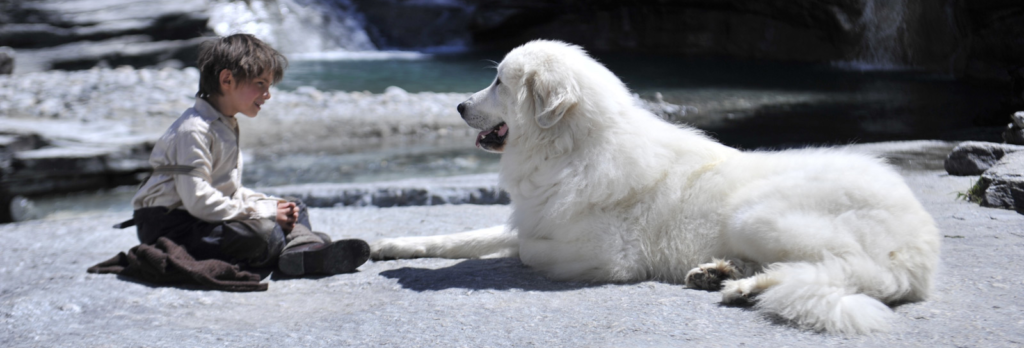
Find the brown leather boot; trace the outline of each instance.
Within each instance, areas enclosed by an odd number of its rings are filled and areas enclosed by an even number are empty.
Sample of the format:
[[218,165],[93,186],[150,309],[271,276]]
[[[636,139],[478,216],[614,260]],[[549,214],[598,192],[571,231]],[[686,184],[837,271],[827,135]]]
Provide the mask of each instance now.
[[309,243],[296,246],[284,250],[279,259],[278,265],[280,270],[287,275],[296,276],[311,274],[324,274],[331,275],[352,272],[369,259],[369,246],[365,241],[357,239],[348,239],[329,243]]

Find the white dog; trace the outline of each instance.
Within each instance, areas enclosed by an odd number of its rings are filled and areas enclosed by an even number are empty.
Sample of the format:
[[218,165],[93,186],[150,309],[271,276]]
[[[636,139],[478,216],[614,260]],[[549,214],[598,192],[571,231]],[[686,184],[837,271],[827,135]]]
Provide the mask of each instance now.
[[386,239],[375,242],[371,248],[374,259],[425,257],[462,258],[518,256],[523,263],[557,280],[628,282],[652,279],[685,284],[694,289],[721,290],[723,302],[756,301],[756,307],[811,329],[839,333],[862,333],[886,329],[891,312],[887,304],[926,299],[938,260],[940,238],[934,222],[896,172],[878,159],[828,149],[773,152],[742,152],[720,144],[693,129],[674,126],[638,107],[622,81],[578,47],[555,41],[535,41],[512,50],[498,66],[495,82],[457,107],[468,125],[481,130],[476,146],[501,153],[500,185],[510,193],[513,211],[507,226],[450,235]]

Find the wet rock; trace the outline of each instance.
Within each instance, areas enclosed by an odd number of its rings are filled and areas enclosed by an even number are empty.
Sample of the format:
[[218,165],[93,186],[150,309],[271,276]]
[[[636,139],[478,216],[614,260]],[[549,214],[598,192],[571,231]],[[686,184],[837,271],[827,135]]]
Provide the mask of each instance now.
[[14,68],[15,58],[15,52],[12,48],[4,46],[5,47],[0,47],[0,75],[9,75],[13,72]]
[[945,169],[949,174],[965,176],[970,175],[980,175],[997,163],[1007,154],[1022,151],[1024,151],[1024,146],[1002,144],[983,142],[968,141],[962,143],[952,150],[945,160]]

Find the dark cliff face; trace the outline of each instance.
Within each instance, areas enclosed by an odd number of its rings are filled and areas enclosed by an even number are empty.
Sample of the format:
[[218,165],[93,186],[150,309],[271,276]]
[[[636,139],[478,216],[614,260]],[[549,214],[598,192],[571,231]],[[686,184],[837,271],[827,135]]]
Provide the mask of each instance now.
[[[852,39],[848,32],[848,19],[836,16],[835,11],[845,13],[857,10],[846,6],[840,1],[822,1],[836,4],[822,5],[800,0],[783,2],[776,4],[747,1],[720,1],[698,0],[656,1],[650,0],[628,1],[497,1],[481,1],[470,28],[477,43],[489,45],[517,44],[535,37],[547,37],[576,42],[598,50],[621,50],[626,49],[701,54],[722,54],[755,57],[770,56],[793,57],[810,55],[809,60],[838,57],[842,54],[842,46]],[[789,41],[811,40],[803,43],[805,50],[799,54],[788,54]]]
[[1005,79],[1009,77],[1004,71],[1018,69],[1024,67],[1024,1],[1012,0],[963,0],[958,10],[958,20],[962,22],[969,40],[963,49],[966,53],[967,57],[965,73],[971,76]]
[[815,62],[856,62],[920,68],[951,74],[1003,79],[1006,66],[1024,63],[1024,34],[1024,2],[1016,0],[796,0],[774,1],[730,0],[463,0],[439,1],[389,0],[354,0],[365,15],[371,32],[379,45],[396,48],[418,48],[443,45],[447,42],[468,42],[472,48],[508,49],[536,38],[558,39],[578,44],[594,51],[639,51],[701,56]]
[[460,1],[420,1],[398,0],[352,0],[358,11],[365,19],[367,32],[377,47],[388,49],[429,49],[450,46],[463,46],[470,43],[469,23],[474,13],[475,7]]
[[[798,0],[782,1],[702,0],[579,1],[575,0],[524,2],[503,0],[485,1],[478,5],[471,28],[476,43],[490,45],[506,45],[520,43],[535,37],[545,37],[566,40],[599,50],[633,50],[756,59],[820,62],[878,59],[865,50],[885,50],[887,47],[872,47],[872,40],[878,40],[878,46],[890,45],[882,63],[948,70],[949,60],[958,50],[958,31],[947,17],[952,2],[945,0],[927,0],[908,3],[879,1],[879,6],[863,0]],[[878,26],[891,28],[892,34],[879,33]]]

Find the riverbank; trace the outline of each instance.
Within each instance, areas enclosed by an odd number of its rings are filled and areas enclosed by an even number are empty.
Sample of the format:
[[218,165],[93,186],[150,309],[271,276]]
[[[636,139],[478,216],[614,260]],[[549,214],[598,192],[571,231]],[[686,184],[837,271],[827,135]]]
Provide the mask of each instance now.
[[[53,71],[0,77],[0,153],[5,195],[37,195],[110,188],[135,184],[149,172],[148,156],[154,142],[183,111],[194,104],[194,90],[198,83],[198,72],[195,68],[153,70],[124,67],[115,69],[95,69],[69,72]],[[380,94],[361,92],[327,92],[309,88],[299,88],[295,91],[272,90],[272,98],[256,120],[241,116],[243,156],[250,160],[256,157],[269,158],[298,154],[342,154],[401,147],[437,148],[446,149],[457,144],[471,149],[476,132],[464,124],[453,107],[468,96],[457,93],[406,93],[397,87]]]
[[[482,346],[505,347],[542,346],[691,346],[725,347],[765,345],[799,347],[848,346],[931,347],[979,346],[1008,347],[1024,344],[1024,276],[1007,270],[1024,268],[1024,216],[1009,210],[983,208],[956,197],[979,178],[950,176],[942,169],[942,161],[954,143],[924,142],[862,144],[853,149],[894,159],[907,183],[936,221],[944,237],[934,296],[927,301],[896,306],[891,331],[871,336],[835,337],[796,329],[747,308],[719,305],[720,295],[657,282],[626,284],[557,283],[538,276],[515,259],[469,260],[418,259],[366,263],[357,273],[318,278],[289,279],[271,275],[266,280],[270,291],[259,293],[226,293],[139,283],[113,276],[87,274],[84,269],[136,244],[133,231],[110,229],[110,225],[124,218],[124,214],[100,214],[65,220],[37,221],[0,225],[0,280],[0,342],[9,347],[132,346],[166,347],[227,345],[236,346]],[[311,212],[313,226],[336,238],[377,238],[448,233],[502,224],[510,212],[508,205],[464,205],[388,208],[314,208]]]

